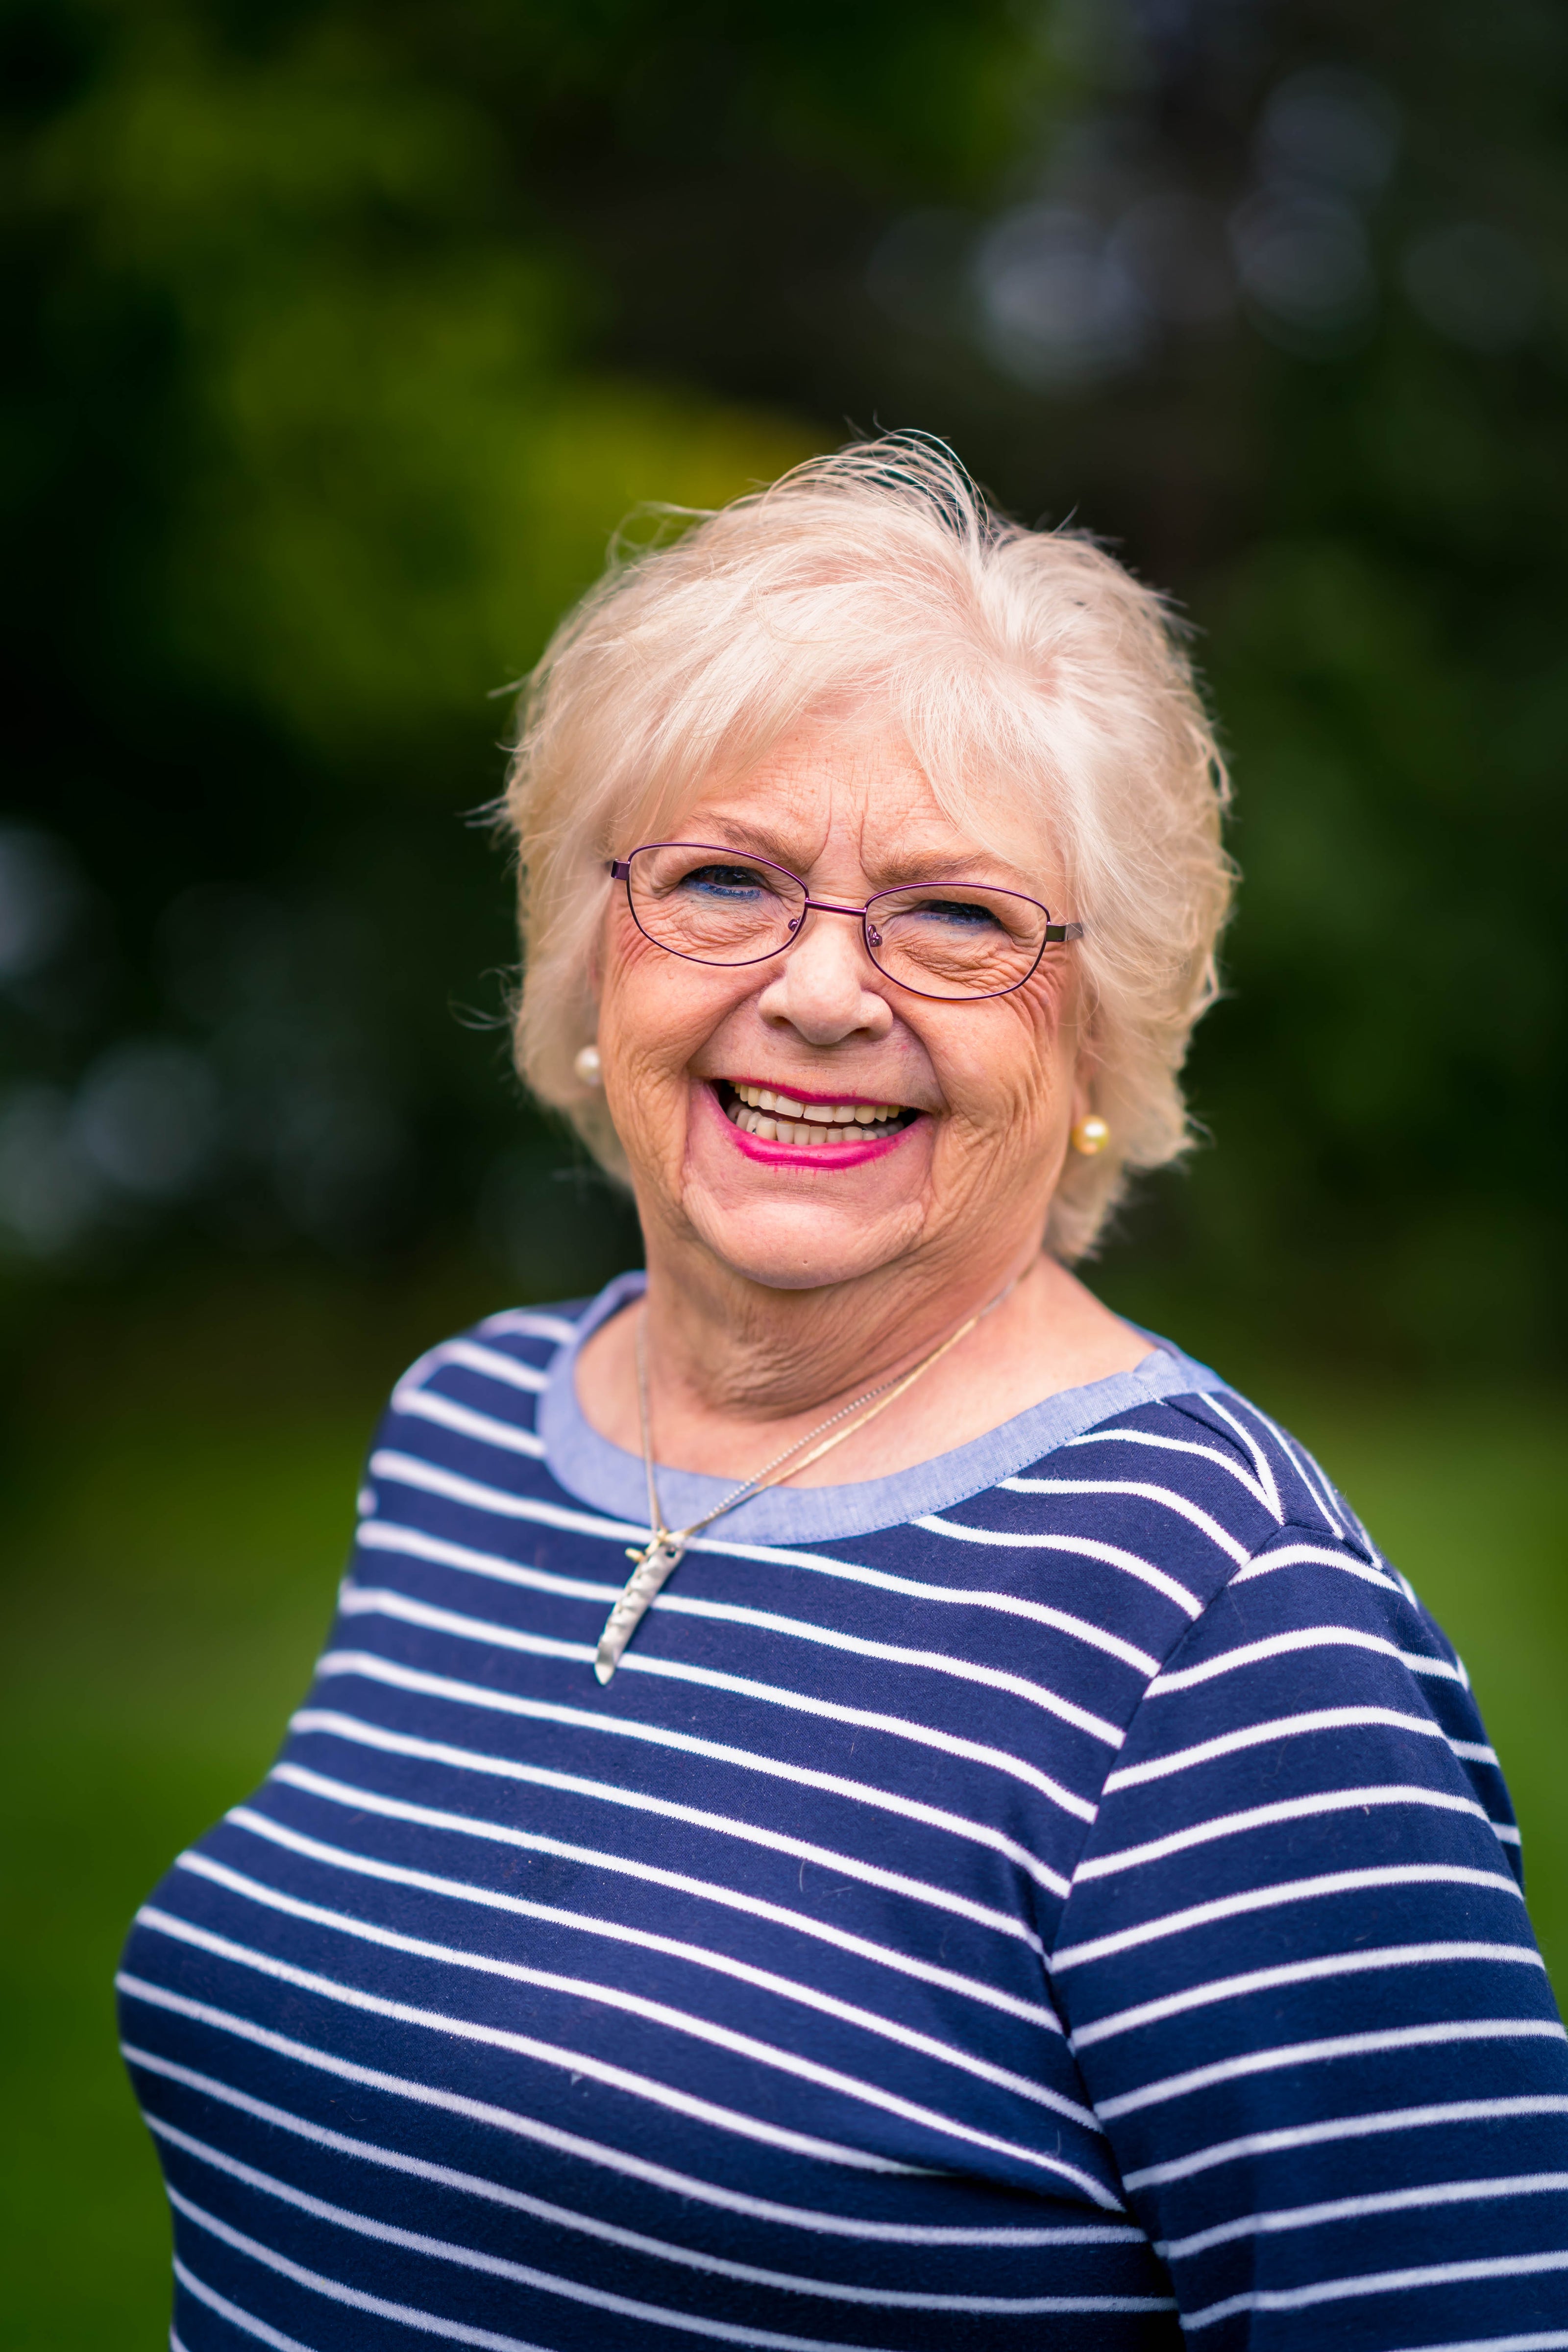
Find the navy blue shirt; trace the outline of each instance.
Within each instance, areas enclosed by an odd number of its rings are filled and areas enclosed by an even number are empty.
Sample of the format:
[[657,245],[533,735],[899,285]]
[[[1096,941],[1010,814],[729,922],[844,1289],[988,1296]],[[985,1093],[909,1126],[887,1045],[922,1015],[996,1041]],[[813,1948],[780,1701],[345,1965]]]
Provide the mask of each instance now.
[[[399,1384],[372,1458],[356,1549],[326,1655],[268,1781],[175,1864],[137,1918],[120,1979],[126,2053],[165,2168],[176,2232],[175,2346],[403,2352],[421,2342],[550,2352],[672,2352],[698,2342],[809,2352],[994,2352],[1568,2347],[1568,2047],[1528,1924],[1508,1795],[1455,1654],[1308,1454],[1215,1375],[1161,1345],[1135,1370],[1049,1400],[978,1442],[891,1479],[763,1495],[698,1539],[603,1690],[594,1644],[646,1521],[641,1466],[587,1427],[572,1389],[575,1343],[637,1287],[629,1278],[585,1309],[504,1313],[426,1355]],[[676,1525],[724,1489],[670,1471],[660,1486]]]

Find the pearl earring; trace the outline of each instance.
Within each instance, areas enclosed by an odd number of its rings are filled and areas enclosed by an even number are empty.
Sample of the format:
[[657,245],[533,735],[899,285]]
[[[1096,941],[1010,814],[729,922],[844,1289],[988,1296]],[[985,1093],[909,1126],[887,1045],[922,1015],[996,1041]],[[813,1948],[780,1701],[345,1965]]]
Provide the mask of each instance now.
[[1098,1115],[1089,1115],[1075,1122],[1070,1131],[1072,1148],[1083,1156],[1092,1157],[1103,1150],[1110,1139],[1110,1130],[1107,1122]]
[[591,1087],[598,1087],[602,1083],[602,1066],[601,1056],[596,1045],[590,1044],[584,1046],[574,1057],[574,1067],[580,1083]]

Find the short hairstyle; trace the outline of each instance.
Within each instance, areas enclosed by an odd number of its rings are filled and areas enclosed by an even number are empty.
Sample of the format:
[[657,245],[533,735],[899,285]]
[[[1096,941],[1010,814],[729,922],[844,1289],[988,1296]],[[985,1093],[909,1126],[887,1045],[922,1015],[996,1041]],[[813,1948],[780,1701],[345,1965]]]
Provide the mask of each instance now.
[[626,1165],[602,1096],[577,1077],[574,1058],[595,1033],[591,961],[610,887],[606,859],[669,832],[715,774],[739,774],[822,707],[882,709],[907,740],[943,810],[982,842],[1014,856],[1050,843],[1079,921],[1094,1105],[1111,1132],[1100,1156],[1070,1154],[1049,1211],[1046,1244],[1069,1262],[1089,1250],[1132,1171],[1172,1161],[1190,1141],[1178,1076],[1195,1021],[1215,994],[1215,949],[1234,879],[1220,837],[1227,780],[1175,623],[1163,601],[1082,530],[1025,529],[994,513],[950,450],[921,436],[892,434],[801,465],[770,486],[710,513],[662,508],[666,533],[639,547],[616,542],[605,575],[561,624],[524,690],[504,806],[518,853],[523,974],[516,1017],[517,1066],[540,1100],[565,1113],[604,1166],[623,1177]]

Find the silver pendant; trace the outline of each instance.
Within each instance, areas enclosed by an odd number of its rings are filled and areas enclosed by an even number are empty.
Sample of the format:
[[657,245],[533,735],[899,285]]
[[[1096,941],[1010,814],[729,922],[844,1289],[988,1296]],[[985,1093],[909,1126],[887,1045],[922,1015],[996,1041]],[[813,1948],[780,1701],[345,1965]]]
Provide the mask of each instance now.
[[660,1529],[644,1549],[628,1548],[626,1555],[637,1566],[609,1615],[598,1643],[594,1674],[601,1685],[607,1685],[637,1625],[684,1554],[685,1539]]

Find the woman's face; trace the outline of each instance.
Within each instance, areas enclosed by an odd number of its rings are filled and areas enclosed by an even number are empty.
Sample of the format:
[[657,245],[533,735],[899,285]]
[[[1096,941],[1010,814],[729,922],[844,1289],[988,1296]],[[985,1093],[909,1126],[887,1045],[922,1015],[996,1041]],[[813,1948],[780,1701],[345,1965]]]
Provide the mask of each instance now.
[[[814,910],[789,951],[754,965],[711,966],[683,960],[643,936],[619,887],[612,892],[601,949],[599,1045],[607,1101],[626,1152],[650,1248],[660,1235],[702,1245],[731,1270],[771,1287],[806,1288],[843,1282],[906,1262],[931,1274],[995,1265],[1005,1272],[1038,1242],[1075,1117],[1087,1108],[1075,950],[1048,945],[1032,979],[1010,995],[939,1002],[902,990],[870,962],[858,922]],[[817,898],[858,907],[878,890],[937,879],[984,882],[1042,900],[1058,920],[1065,911],[1058,872],[1013,866],[964,835],[943,813],[902,738],[873,725],[819,721],[786,740],[749,774],[707,792],[674,831],[683,839],[732,847],[790,868]],[[759,1088],[805,1108],[899,1107],[905,1121],[819,1120],[835,1141],[805,1148],[750,1133],[730,1115]]]

